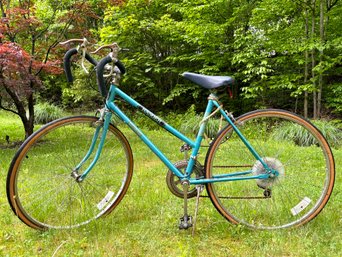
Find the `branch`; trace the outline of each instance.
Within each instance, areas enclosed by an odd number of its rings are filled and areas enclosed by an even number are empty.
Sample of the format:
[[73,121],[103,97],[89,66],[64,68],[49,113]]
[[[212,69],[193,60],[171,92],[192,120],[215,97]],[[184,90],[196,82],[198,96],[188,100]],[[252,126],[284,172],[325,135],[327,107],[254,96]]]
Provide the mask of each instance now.
[[0,109],[2,109],[6,111],[14,113],[14,114],[19,115],[19,113],[11,109],[7,108],[2,105],[2,98],[0,95]]
[[[73,20],[76,15],[75,15],[78,10],[74,9],[72,13],[72,15],[68,22],[65,25],[61,30],[55,41],[51,44],[47,50],[43,63],[47,63],[49,56],[50,53],[53,48],[57,46],[60,41],[60,40],[62,36],[67,30],[70,26]],[[43,68],[41,67],[36,73],[35,75],[37,76],[38,75],[42,72]],[[85,0],[83,0],[82,5],[86,4],[85,3]]]
[[[3,4],[3,2],[4,1],[0,0],[0,3],[1,15],[4,19],[5,18],[7,17],[6,12],[9,8],[10,10],[10,1],[7,2],[6,11]],[[8,22],[7,21],[6,26],[8,30],[8,31],[9,32],[5,33],[9,38],[9,39],[11,42],[15,42],[15,40],[16,34],[12,35],[10,32],[11,28]]]
[[[46,64],[48,60],[49,56],[50,53],[53,48],[57,46],[60,40],[62,34],[64,34],[64,32],[68,29],[71,24],[71,18],[70,20],[64,27],[55,41],[51,44],[47,50],[43,63]],[[39,75],[42,72],[43,68],[42,66],[36,73],[35,76]]]
[[314,9],[311,2],[299,0],[294,0],[295,3],[299,6],[305,9],[308,8],[309,8],[313,13]]
[[3,5],[2,1],[0,1],[0,7],[3,19],[4,17],[5,19],[6,15]]
[[339,0],[333,0],[332,2],[328,1],[330,2],[327,1],[327,11],[329,11],[336,5]]
[[11,91],[8,87],[4,85],[4,87],[6,91],[10,96],[14,102],[15,105],[17,109],[17,112],[14,111],[7,108],[3,110],[6,110],[12,112],[18,115],[22,118],[27,118],[21,116],[21,113],[26,113],[25,109],[22,102],[20,102],[20,100],[16,94]]

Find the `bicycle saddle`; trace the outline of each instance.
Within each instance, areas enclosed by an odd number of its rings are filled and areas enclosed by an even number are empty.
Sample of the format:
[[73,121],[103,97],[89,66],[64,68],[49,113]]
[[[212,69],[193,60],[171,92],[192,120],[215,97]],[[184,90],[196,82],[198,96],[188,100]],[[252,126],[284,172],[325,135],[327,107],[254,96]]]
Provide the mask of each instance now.
[[226,76],[215,76],[203,75],[189,72],[185,72],[181,75],[193,82],[207,89],[212,89],[217,88],[222,86],[226,86],[230,85],[234,83],[234,79],[232,77]]

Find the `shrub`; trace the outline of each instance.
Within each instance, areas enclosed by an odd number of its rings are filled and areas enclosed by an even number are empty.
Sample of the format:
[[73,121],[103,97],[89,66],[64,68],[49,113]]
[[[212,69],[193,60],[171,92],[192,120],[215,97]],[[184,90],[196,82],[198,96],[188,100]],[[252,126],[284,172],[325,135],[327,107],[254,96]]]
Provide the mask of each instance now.
[[316,120],[312,122],[321,132],[327,140],[332,147],[340,147],[342,144],[342,128],[340,124],[339,126],[339,123],[335,121]]
[[[192,106],[190,109],[182,116],[183,122],[180,126],[180,131],[184,132],[183,133],[196,135],[199,130],[200,125],[203,119],[203,114],[201,115],[196,114]],[[215,117],[210,118],[207,123],[205,132],[206,136],[210,138],[214,138],[219,131],[220,121],[220,119],[217,119],[217,116],[213,116]],[[223,123],[226,124],[226,122]]]
[[63,110],[60,108],[52,104],[46,103],[40,103],[36,105],[35,106],[35,123],[38,124],[44,124],[54,120],[62,117],[63,115]]
[[[275,138],[283,140],[294,140],[297,145],[303,146],[307,146],[317,143],[316,139],[310,134],[303,127],[296,124],[295,125],[291,124],[286,124],[288,125],[283,126],[275,131],[274,136]],[[320,130],[323,135],[327,140],[332,147],[337,147],[341,146],[342,142],[342,131],[335,122],[322,120],[315,120],[311,122]]]

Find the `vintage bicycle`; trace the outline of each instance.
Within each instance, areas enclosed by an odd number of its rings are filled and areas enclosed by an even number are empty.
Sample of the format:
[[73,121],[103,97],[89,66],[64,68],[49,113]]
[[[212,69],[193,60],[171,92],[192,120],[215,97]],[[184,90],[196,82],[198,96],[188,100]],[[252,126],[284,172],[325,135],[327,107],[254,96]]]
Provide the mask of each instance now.
[[[271,229],[295,227],[305,224],[317,216],[327,203],[332,192],[335,178],[334,158],[328,143],[319,130],[310,122],[291,112],[275,109],[256,110],[245,114],[237,118],[225,110],[217,95],[220,90],[231,86],[235,79],[228,76],[211,76],[185,72],[183,77],[209,90],[208,103],[196,138],[192,139],[177,130],[121,90],[120,78],[125,72],[125,68],[118,58],[120,47],[115,43],[99,48],[111,50],[109,54],[98,62],[91,55],[87,50],[88,43],[84,38],[67,41],[80,43],[79,47],[68,50],[64,58],[64,67],[68,81],[72,82],[71,57],[78,54],[82,55],[82,67],[85,60],[96,66],[97,83],[101,94],[105,99],[105,103],[97,116],[77,116],[58,119],[43,126],[26,140],[15,155],[9,169],[7,180],[7,197],[13,211],[27,226],[40,230],[79,227],[108,214],[120,203],[127,191],[133,175],[133,154],[129,143],[124,134],[111,122],[113,114],[120,118],[160,159],[168,169],[166,179],[168,187],[174,195],[184,198],[184,214],[179,221],[179,227],[185,229],[193,226],[193,221],[188,212],[188,199],[194,197],[200,198],[205,187],[211,201],[221,215],[233,224],[240,224],[257,229]],[[185,158],[173,164],[118,106],[122,100],[145,115],[162,128],[185,143],[180,146]],[[216,114],[220,114],[227,123],[210,143],[204,163],[200,163],[198,155],[207,122]],[[290,131],[298,131],[307,135],[303,143],[296,134]],[[110,88],[106,87],[104,73],[111,79]]]

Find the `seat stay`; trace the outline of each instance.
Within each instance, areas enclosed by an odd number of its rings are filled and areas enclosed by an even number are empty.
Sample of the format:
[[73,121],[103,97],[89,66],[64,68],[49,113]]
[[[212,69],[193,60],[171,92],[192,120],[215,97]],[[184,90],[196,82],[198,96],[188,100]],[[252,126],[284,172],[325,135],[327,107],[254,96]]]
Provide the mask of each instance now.
[[[268,173],[272,173],[272,169],[269,168],[269,167],[264,161],[251,144],[244,136],[237,127],[231,119],[230,119],[225,110],[221,109],[220,108],[220,112],[221,114],[232,127],[235,132],[236,132],[238,136],[247,148],[256,159],[257,160],[261,163]],[[218,109],[220,107],[219,103],[215,101],[214,104]]]

